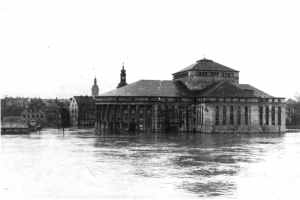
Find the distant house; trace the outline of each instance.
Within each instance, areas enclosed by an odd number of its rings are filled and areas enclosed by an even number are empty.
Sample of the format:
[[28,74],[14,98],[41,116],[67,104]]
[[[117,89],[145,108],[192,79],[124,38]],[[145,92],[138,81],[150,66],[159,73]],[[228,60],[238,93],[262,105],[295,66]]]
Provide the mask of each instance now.
[[61,117],[60,114],[60,108],[55,101],[47,101],[46,104],[45,110],[46,124],[47,127],[52,127],[56,128],[60,126]]
[[69,109],[70,115],[70,122],[71,126],[77,127],[80,128],[85,128],[94,127],[95,123],[95,105],[94,98],[91,96],[74,96],[70,101]]
[[10,97],[6,97],[3,99],[1,99],[1,120],[3,120],[3,117],[16,116],[20,116],[26,107],[28,107],[30,100],[29,98],[25,98],[17,97],[16,98]]
[[26,123],[28,124],[35,123],[40,125],[44,125],[46,121],[46,116],[44,112],[45,111],[40,110],[26,109],[21,113],[21,116]]
[[8,117],[3,117],[3,118],[1,122],[1,135],[6,134],[18,134],[29,133],[29,127],[27,123],[26,123],[22,117],[16,116],[10,116]]
[[294,101],[296,100],[288,99],[286,103],[286,123],[287,127],[300,126],[300,102]]

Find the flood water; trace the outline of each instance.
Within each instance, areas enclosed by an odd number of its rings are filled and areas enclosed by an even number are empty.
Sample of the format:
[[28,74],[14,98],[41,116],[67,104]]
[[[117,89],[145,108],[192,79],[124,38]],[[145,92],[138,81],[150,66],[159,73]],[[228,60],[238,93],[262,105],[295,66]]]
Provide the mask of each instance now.
[[122,137],[105,138],[95,135],[90,131],[66,131],[63,136],[61,131],[48,129],[38,133],[20,136],[1,136],[0,159],[0,199],[157,199],[300,199],[300,133],[292,133],[268,135],[205,135],[169,136],[158,135],[154,136]]

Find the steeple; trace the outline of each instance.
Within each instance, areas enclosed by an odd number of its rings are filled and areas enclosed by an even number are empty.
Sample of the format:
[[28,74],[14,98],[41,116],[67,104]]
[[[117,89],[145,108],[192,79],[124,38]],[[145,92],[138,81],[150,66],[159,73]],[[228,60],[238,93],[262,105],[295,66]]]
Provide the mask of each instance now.
[[118,88],[122,87],[127,85],[126,78],[126,71],[124,67],[124,63],[123,63],[120,75],[120,82],[117,87]]
[[99,88],[97,84],[97,80],[95,76],[94,81],[94,83],[92,87],[92,96],[94,97],[99,95]]

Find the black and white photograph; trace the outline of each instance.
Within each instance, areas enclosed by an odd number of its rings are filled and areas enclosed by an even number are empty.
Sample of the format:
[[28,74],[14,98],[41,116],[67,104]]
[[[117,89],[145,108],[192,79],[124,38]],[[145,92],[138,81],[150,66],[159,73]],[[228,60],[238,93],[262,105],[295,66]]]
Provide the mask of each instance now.
[[290,200],[300,200],[300,2],[294,0],[109,0],[0,0],[0,99],[1,103],[0,168],[0,200],[97,200],[101,199],[156,200],[176,199],[181,200],[255,200],[259,199]]

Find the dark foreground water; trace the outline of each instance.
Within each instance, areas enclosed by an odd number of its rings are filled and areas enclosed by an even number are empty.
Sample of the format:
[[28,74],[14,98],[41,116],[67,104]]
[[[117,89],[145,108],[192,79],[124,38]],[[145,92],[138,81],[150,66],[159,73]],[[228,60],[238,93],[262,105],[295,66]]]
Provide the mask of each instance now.
[[89,132],[67,131],[64,136],[56,130],[46,130],[38,134],[34,133],[27,136],[1,136],[0,161],[0,199],[140,199],[257,199],[300,199],[300,133],[289,133],[282,135],[208,135],[186,136],[163,136],[149,137],[143,136],[127,138],[102,138]]

